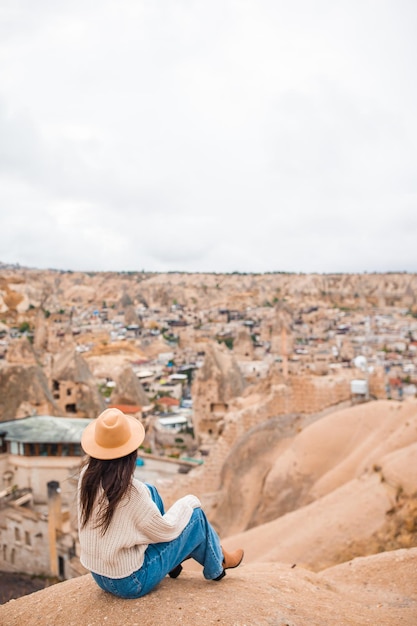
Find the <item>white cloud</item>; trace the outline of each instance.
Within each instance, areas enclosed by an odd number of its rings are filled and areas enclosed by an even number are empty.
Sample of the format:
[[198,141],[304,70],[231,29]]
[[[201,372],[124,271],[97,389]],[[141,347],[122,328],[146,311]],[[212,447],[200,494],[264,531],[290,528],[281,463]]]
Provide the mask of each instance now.
[[415,253],[417,182],[417,86],[415,81],[417,4],[409,1],[293,2],[258,0],[201,3],[125,0],[118,2],[9,2],[0,6],[0,261],[72,269],[239,271],[349,271],[400,270],[417,271],[417,257]]

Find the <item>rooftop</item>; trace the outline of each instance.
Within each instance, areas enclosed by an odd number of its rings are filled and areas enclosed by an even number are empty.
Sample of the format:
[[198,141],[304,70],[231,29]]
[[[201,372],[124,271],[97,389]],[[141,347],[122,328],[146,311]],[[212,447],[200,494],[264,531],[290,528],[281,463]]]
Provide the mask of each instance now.
[[80,443],[82,433],[85,428],[92,420],[84,418],[77,418],[57,417],[47,415],[33,416],[4,422],[0,422],[0,432],[6,432],[5,441],[16,441],[26,443]]

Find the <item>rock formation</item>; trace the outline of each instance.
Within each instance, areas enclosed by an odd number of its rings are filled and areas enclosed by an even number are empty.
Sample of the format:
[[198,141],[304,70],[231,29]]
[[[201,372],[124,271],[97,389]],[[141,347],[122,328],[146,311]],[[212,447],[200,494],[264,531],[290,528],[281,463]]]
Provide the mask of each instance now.
[[174,580],[167,576],[153,592],[142,598],[134,600],[119,599],[99,589],[89,574],[57,584],[0,606],[0,623],[9,626],[97,626],[137,625],[158,626],[170,623],[175,624],[209,626],[216,624],[231,626],[358,626],[376,625],[381,626],[416,626],[417,598],[415,583],[415,570],[417,563],[417,548],[401,550],[353,560],[317,574],[297,566],[274,563],[256,563],[246,560],[237,570],[231,570],[220,583],[203,580],[201,572],[188,571],[188,560],[180,577]]
[[[262,501],[263,486],[281,449],[285,450],[296,433],[298,421],[293,414],[270,419],[260,424],[241,437],[231,449],[224,461],[220,479],[220,489],[218,493],[216,506],[211,515],[213,523],[222,536],[227,536],[251,527],[258,507]],[[295,498],[297,494],[287,491],[287,497]],[[235,515],[238,510],[240,515]]]
[[237,333],[233,346],[233,354],[236,359],[245,360],[252,360],[254,356],[254,347],[250,332],[245,328],[241,328]]
[[31,415],[42,414],[59,415],[59,409],[52,396],[47,379],[41,367],[37,365],[26,366],[16,365],[10,365],[0,369],[0,387],[2,395],[2,399],[0,403],[0,420],[4,421]]
[[127,305],[125,309],[125,314],[124,316],[126,325],[136,325],[140,326],[141,322],[139,317],[136,312],[135,308],[131,303],[128,307]]
[[10,310],[5,303],[5,299],[17,312],[31,305],[38,307],[42,301],[44,308],[56,306],[70,307],[75,304],[87,306],[92,302],[106,302],[107,306],[117,305],[121,302],[145,303],[150,307],[170,306],[175,300],[187,307],[201,310],[215,310],[222,307],[234,309],[237,304],[240,308],[265,306],[268,301],[269,306],[278,300],[289,307],[302,305],[302,307],[324,305],[350,307],[370,307],[382,304],[389,306],[404,306],[417,313],[417,274],[398,273],[380,274],[329,274],[325,275],[309,274],[195,274],[169,273],[169,281],[166,274],[157,274],[104,272],[87,274],[76,272],[59,272],[51,270],[16,270],[2,270],[0,286],[0,310],[6,312]]
[[25,282],[23,278],[15,275],[8,279],[2,275],[0,278],[0,312],[17,312],[18,308],[23,309],[25,308],[25,296],[23,291],[23,293],[15,288],[18,283],[19,287]]
[[207,344],[204,362],[203,366],[198,370],[193,383],[194,413],[194,425],[197,436],[203,439],[214,435],[216,436],[221,432],[224,416],[228,409],[229,402],[234,398],[241,395],[245,387],[245,383],[240,370],[232,354],[227,348],[211,343]]
[[[417,402],[404,403],[381,401],[335,411],[311,424],[297,434],[297,421],[288,416],[261,423],[238,440],[223,466],[221,495],[213,515],[214,524],[225,536],[263,524],[325,497],[353,481],[357,481],[350,486],[353,490],[369,481],[374,484],[376,467],[379,473],[377,480],[385,488],[381,490],[382,517],[377,523],[380,527],[385,520],[386,492],[395,499],[398,491],[413,496],[413,489],[417,494],[417,484],[411,485],[408,470],[408,458],[417,445]],[[364,510],[366,504],[356,495],[356,506],[349,508],[359,514],[356,508]],[[232,515],[239,508],[239,517]],[[395,471],[390,468],[395,461]]]
[[47,349],[48,341],[48,324],[43,310],[39,308],[36,313],[35,319],[34,338],[34,347],[37,352],[41,354]]
[[128,405],[137,405],[141,407],[148,406],[149,404],[149,400],[141,384],[130,365],[125,365],[119,374],[116,381],[116,386],[110,398],[111,404]]
[[9,364],[28,365],[37,365],[37,359],[32,345],[27,338],[23,337],[23,338],[10,342],[7,352],[7,361]]
[[293,350],[293,341],[291,329],[291,324],[293,316],[293,312],[290,307],[284,304],[280,304],[275,307],[275,314],[270,329],[271,352],[279,355],[284,358]]
[[79,354],[71,348],[65,351],[54,358],[51,375],[52,377],[52,386],[54,397],[63,414],[75,414],[80,417],[93,417],[99,414],[105,407],[104,399],[99,392],[97,382],[91,372],[85,359]]

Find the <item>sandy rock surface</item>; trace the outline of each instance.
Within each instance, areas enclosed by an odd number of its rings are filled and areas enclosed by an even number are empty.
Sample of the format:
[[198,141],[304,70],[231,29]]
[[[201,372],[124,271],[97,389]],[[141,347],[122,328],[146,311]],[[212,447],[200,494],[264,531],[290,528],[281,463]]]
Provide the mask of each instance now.
[[10,602],[0,607],[0,626],[140,626],[161,626],[168,624],[251,626],[376,626],[414,626],[417,622],[417,587],[415,580],[417,561],[417,547],[358,559],[317,574],[297,567],[276,563],[243,564],[240,568],[232,571],[219,583],[205,581],[198,572],[184,571],[178,579],[167,578],[150,595],[134,600],[118,599],[100,590],[89,575],[67,581]]
[[[307,527],[310,542],[322,533],[326,539],[330,527],[342,540],[347,537],[353,540],[363,538],[384,525],[387,512],[398,505],[398,496],[405,493],[414,498],[417,493],[417,472],[413,468],[417,442],[417,401],[413,399],[404,403],[384,400],[348,407],[332,412],[294,433],[286,425],[286,417],[275,418],[262,423],[246,433],[234,447],[222,474],[222,491],[217,508],[212,514],[212,520],[222,536],[227,537],[250,530],[263,533],[262,524],[277,523],[277,536],[281,536],[283,526],[288,527],[298,546],[301,542],[298,533]],[[317,533],[312,526],[312,514],[317,521]],[[283,555],[279,554],[270,560],[282,560]],[[293,515],[292,521],[285,520],[286,515]],[[312,562],[317,560],[317,554],[311,554]],[[320,564],[318,569],[335,563]],[[300,546],[300,550],[305,551],[309,546]]]

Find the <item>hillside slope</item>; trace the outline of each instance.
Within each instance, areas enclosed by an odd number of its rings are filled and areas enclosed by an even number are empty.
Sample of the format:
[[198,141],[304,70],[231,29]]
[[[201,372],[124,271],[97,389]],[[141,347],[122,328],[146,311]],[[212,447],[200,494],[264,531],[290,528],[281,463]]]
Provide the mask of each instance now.
[[[272,435],[280,430],[271,419],[270,426],[274,430],[265,441],[268,423],[263,423],[249,432],[233,447],[223,469],[222,489],[212,518],[221,535],[227,537],[252,528],[251,534],[262,534],[265,525],[276,529],[277,537],[288,527],[288,532],[293,536],[295,545],[300,545],[299,529],[303,529],[302,535],[308,541],[318,540],[321,532],[324,536],[333,525],[346,542],[364,540],[386,524],[386,514],[392,515],[406,499],[417,502],[417,473],[412,469],[417,447],[417,401],[397,402],[387,400],[371,402],[333,412],[311,424],[294,436],[286,434],[277,437]],[[316,563],[316,556],[305,556],[304,563]],[[299,556],[290,554],[290,561],[297,560]],[[275,556],[280,560],[284,557],[281,552]],[[317,519],[315,531],[312,519]],[[325,560],[325,567],[332,562]]]

